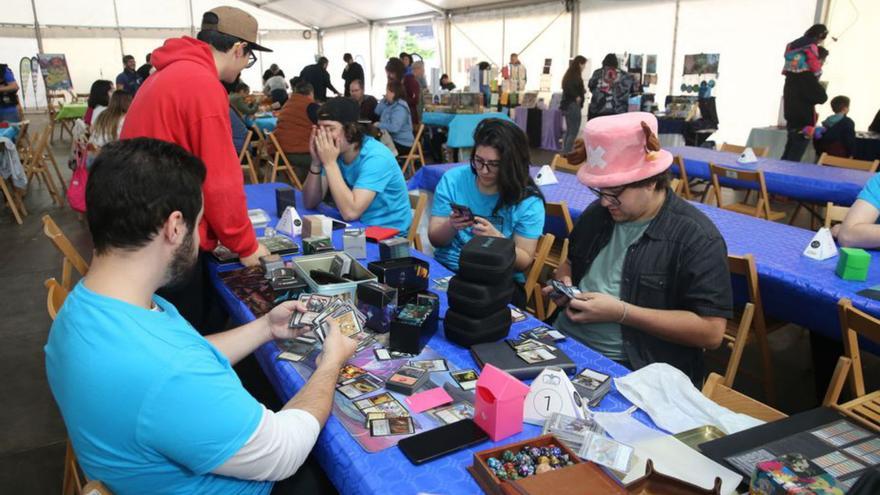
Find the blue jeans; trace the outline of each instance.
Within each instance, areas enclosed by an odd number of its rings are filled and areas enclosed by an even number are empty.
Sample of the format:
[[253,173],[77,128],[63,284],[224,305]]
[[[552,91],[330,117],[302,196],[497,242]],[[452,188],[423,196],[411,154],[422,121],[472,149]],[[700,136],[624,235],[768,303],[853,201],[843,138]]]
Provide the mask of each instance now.
[[582,118],[581,114],[582,110],[578,104],[574,103],[570,103],[567,108],[563,111],[564,113],[566,124],[566,132],[563,141],[563,148],[561,153],[564,155],[571,152],[580,128]]
[[11,106],[9,107],[0,107],[0,121],[16,122],[20,122],[20,118],[17,106]]

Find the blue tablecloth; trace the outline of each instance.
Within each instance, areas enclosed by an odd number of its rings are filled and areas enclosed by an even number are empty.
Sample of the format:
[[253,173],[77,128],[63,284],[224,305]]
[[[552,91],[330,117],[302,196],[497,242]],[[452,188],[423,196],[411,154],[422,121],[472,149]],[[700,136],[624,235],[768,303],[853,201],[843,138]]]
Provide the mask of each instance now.
[[668,148],[670,152],[683,157],[689,178],[710,179],[709,162],[719,165],[747,170],[763,170],[768,193],[783,195],[799,200],[824,204],[829,201],[842,206],[848,206],[852,204],[863,187],[873,174],[862,171],[766,158],[758,158],[757,163],[746,165],[737,163],[738,154],[702,148],[684,146]]
[[[756,261],[765,313],[773,318],[798,324],[829,337],[840,340],[840,331],[836,303],[842,296],[852,299],[854,306],[880,318],[880,302],[855,294],[860,290],[880,284],[880,253],[871,250],[872,262],[866,282],[844,281],[834,273],[838,257],[820,262],[801,256],[814,233],[807,230],[732,212],[701,203],[692,203],[714,222],[726,241],[729,253],[738,255],[753,254]],[[577,219],[585,208],[595,200],[595,196],[570,173],[557,173],[558,184],[540,187],[546,200],[551,202],[566,201],[573,219]],[[443,173],[459,164],[428,165],[419,170],[409,182],[409,188],[433,190]],[[867,344],[865,348],[877,352],[880,346]],[[532,176],[537,172],[538,167],[532,167]]]
[[14,142],[18,134],[18,126],[11,126],[4,128],[0,128],[0,138],[8,138]]
[[277,125],[277,118],[270,116],[255,118],[253,122],[262,132],[270,132],[274,131]]
[[474,146],[473,134],[478,124],[485,119],[494,118],[498,118],[511,121],[510,117],[503,113],[484,113],[482,114],[456,114],[449,124],[449,130],[447,142],[447,146],[453,148],[469,148]]
[[434,112],[424,112],[422,115],[422,123],[426,125],[436,126],[443,127],[448,127],[450,123],[457,114]]
[[[494,446],[490,441],[417,467],[411,464],[395,446],[374,454],[366,454],[336,418],[331,416],[321,434],[313,452],[336,487],[343,494],[387,493],[402,494],[428,493],[465,494],[480,493],[479,488],[464,468],[472,464],[473,453]],[[304,381],[289,363],[275,359],[279,351],[271,341],[254,352],[260,364],[281,399],[286,402],[304,385]],[[581,368],[585,366],[616,376],[624,375],[629,371],[570,338],[559,343],[559,347]],[[476,366],[467,349],[447,342],[441,327],[430,342],[430,347],[460,368],[471,368]],[[284,184],[245,185],[249,208],[263,208],[276,222],[274,190]],[[242,324],[255,318],[245,304],[235,297],[217,276],[217,269],[230,269],[236,267],[213,268],[212,279],[235,321]],[[632,405],[615,390],[611,391],[598,409],[608,411],[623,411]],[[416,251],[412,254],[429,262],[431,280],[450,275],[449,271],[431,258]],[[519,441],[541,434],[540,428],[526,424],[522,433],[500,441],[498,446]],[[516,334],[540,323],[531,319],[512,325],[511,334]],[[376,243],[367,243],[368,259],[378,259],[378,249]],[[447,309],[446,294],[440,291],[441,316]],[[635,416],[645,423],[651,425],[650,419],[639,410]],[[297,195],[299,214],[315,213],[302,208],[301,196]],[[341,231],[335,231],[334,244],[341,247]],[[330,213],[326,208],[321,212]]]

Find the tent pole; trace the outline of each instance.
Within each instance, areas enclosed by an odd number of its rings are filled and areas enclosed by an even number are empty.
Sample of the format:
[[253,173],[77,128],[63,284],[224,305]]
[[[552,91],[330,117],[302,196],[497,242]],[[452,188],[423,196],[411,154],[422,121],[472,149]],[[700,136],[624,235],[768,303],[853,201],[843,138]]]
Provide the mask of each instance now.
[[324,37],[323,30],[319,30],[317,33],[317,43],[318,55],[320,56],[324,56],[323,37]]
[[452,51],[451,47],[452,43],[451,14],[447,13],[445,17],[445,36],[446,40],[445,47],[445,56],[446,68],[445,72],[449,75],[452,71],[453,66],[452,61]]
[[192,0],[188,0],[189,13],[190,19],[190,25],[191,37],[195,38],[196,36],[196,32],[194,22],[194,16]]
[[119,23],[118,12],[116,0],[113,0],[114,17],[117,34],[119,42],[120,50],[121,56],[120,54],[120,59],[125,57],[125,51],[123,43],[123,39]]
[[38,20],[37,13],[35,5],[35,0],[31,0],[31,4],[33,13],[34,21],[34,26],[35,34],[38,46],[38,50],[39,54],[43,54],[44,52],[42,35],[39,21]]
[[[370,88],[372,88],[374,78],[375,70],[374,47],[373,36],[374,38],[374,22],[370,20],[369,25],[369,33],[368,31],[369,42],[368,51],[370,63],[369,64],[369,76]],[[366,93],[366,82],[368,81],[363,81],[363,89]],[[365,80],[367,76],[365,73]]]
[[570,43],[570,59],[572,59],[578,55],[579,47],[580,11],[580,0],[576,0],[571,3],[570,16],[571,14]]
[[674,79],[676,64],[675,64],[677,53],[677,40],[679,25],[679,20],[680,0],[676,0],[675,5],[675,13],[671,60],[670,78],[668,95],[672,95],[674,88]]
[[[504,65],[506,49],[506,12],[502,10],[502,38],[501,53],[500,58],[502,65]],[[498,68],[501,69],[501,67]]]

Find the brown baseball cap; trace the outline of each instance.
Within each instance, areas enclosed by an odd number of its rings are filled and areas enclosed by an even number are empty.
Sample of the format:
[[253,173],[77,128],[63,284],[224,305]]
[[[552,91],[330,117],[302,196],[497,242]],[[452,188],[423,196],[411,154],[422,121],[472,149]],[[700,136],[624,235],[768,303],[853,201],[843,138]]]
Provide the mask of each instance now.
[[222,6],[210,10],[204,13],[202,19],[201,30],[213,30],[231,36],[238,38],[246,42],[251,49],[257,51],[271,52],[273,51],[256,43],[258,28],[257,20],[253,16],[242,10],[234,7]]

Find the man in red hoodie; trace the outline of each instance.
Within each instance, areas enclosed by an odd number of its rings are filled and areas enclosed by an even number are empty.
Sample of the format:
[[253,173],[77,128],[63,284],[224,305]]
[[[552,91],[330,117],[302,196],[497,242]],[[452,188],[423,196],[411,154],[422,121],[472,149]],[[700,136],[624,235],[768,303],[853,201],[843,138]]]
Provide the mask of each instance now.
[[166,40],[163,46],[152,53],[151,60],[157,70],[141,87],[129,110],[120,138],[148,137],[176,143],[202,160],[208,170],[202,189],[204,200],[204,217],[199,225],[201,254],[199,262],[188,280],[176,288],[164,291],[161,295],[174,304],[182,315],[202,333],[211,333],[222,329],[225,324],[226,314],[211,283],[206,265],[207,255],[219,242],[239,255],[243,264],[250,266],[258,264],[260,257],[269,254],[268,250],[257,242],[254,230],[248,216],[241,169],[232,140],[228,96],[221,81],[230,83],[236,80],[242,70],[252,66],[256,59],[253,51],[271,51],[255,43],[258,28],[256,19],[240,9],[229,7],[219,7],[204,13],[198,39],[185,37]]

